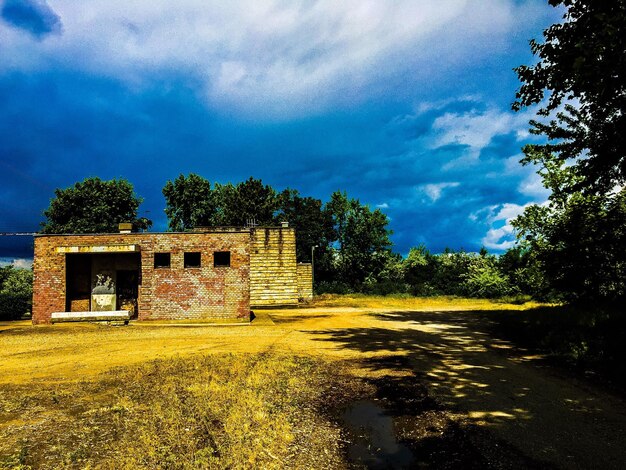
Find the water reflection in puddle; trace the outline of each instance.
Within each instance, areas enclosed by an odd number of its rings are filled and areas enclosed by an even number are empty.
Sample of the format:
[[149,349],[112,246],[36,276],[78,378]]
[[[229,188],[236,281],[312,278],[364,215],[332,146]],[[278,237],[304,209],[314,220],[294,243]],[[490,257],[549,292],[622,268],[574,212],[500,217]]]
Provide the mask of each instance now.
[[414,461],[414,457],[410,449],[396,440],[392,418],[386,414],[385,410],[372,401],[361,401],[353,403],[344,413],[343,418],[345,426],[349,432],[352,441],[348,446],[348,457],[352,463],[371,469],[406,468],[411,468]]

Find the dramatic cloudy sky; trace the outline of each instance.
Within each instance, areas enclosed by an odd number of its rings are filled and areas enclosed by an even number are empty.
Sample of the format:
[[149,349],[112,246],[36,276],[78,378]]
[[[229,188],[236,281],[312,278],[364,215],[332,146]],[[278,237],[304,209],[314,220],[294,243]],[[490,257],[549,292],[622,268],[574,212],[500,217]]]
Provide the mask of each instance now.
[[[141,213],[155,220],[155,230],[165,230],[163,184],[181,173],[195,172],[214,182],[238,182],[252,175],[279,189],[291,187],[324,200],[337,188],[388,214],[397,252],[406,253],[410,247],[424,242],[433,252],[447,247],[477,250],[483,245],[496,252],[509,246],[513,239],[508,222],[526,204],[545,200],[546,194],[532,169],[519,166],[520,147],[531,139],[526,126],[533,110],[515,114],[509,110],[518,83],[512,67],[532,61],[527,42],[560,17],[544,0],[321,0],[317,1],[103,0],[0,0],[0,231],[36,231],[55,188],[66,187],[89,176],[128,178],[145,201]],[[32,239],[0,237],[0,258],[31,258]]]

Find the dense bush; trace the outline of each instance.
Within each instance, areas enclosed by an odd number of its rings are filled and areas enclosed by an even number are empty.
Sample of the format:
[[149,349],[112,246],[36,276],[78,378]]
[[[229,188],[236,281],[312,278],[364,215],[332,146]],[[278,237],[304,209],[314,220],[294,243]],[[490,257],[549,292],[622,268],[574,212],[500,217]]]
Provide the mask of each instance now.
[[30,309],[32,300],[32,289],[33,275],[31,270],[8,266],[0,268],[0,320],[12,320],[21,318]]
[[377,295],[408,294],[416,296],[459,296],[481,298],[520,298],[528,299],[532,297],[544,300],[555,298],[547,288],[539,266],[531,254],[519,248],[515,248],[500,256],[491,255],[484,249],[479,253],[471,253],[447,249],[441,254],[431,254],[423,244],[411,249],[408,255],[404,258],[392,253],[387,253],[383,258],[384,266],[368,276],[363,283],[355,286],[343,281],[321,282],[315,287],[318,294],[327,293],[344,294],[357,292]]
[[517,293],[517,289],[512,286],[508,277],[500,272],[496,265],[494,260],[486,257],[479,257],[469,264],[467,273],[463,275],[463,281],[460,287],[468,297],[491,298],[496,298],[511,295]]

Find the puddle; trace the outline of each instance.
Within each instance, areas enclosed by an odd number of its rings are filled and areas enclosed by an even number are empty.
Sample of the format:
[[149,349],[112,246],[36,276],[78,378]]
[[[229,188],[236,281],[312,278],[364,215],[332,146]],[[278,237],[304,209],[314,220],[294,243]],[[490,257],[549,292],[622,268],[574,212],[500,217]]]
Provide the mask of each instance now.
[[371,469],[411,468],[414,462],[414,457],[409,448],[396,440],[392,417],[387,414],[383,408],[371,401],[360,401],[352,404],[343,414],[343,422],[349,433],[351,443],[347,447],[348,457],[351,463]]

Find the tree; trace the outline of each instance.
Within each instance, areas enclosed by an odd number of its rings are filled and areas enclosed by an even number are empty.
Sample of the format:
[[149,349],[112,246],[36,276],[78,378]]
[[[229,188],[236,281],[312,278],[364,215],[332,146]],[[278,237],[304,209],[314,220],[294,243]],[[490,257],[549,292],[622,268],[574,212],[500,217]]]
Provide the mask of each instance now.
[[345,192],[336,191],[332,195],[327,207],[333,222],[338,246],[338,251],[335,260],[338,275],[346,282],[357,288],[369,277],[377,278],[384,268],[391,243],[389,236],[391,232],[387,229],[388,217],[378,209],[371,211],[369,207],[360,203],[357,199],[349,199]]
[[68,188],[55,190],[55,197],[51,199],[50,206],[44,211],[45,221],[41,223],[43,233],[98,233],[117,232],[119,222],[132,222],[142,229],[147,229],[152,225],[152,221],[146,218],[138,218],[138,209],[143,199],[135,195],[132,184],[124,179],[101,180],[97,177],[91,177]]
[[436,269],[436,258],[427,248],[423,243],[417,247],[412,247],[402,265],[404,281],[410,286],[413,294],[418,295],[429,295],[434,293],[433,290],[432,280]]
[[278,207],[277,222],[284,220],[289,222],[290,226],[296,229],[297,237],[296,242],[297,260],[301,262],[310,262],[312,247],[317,247],[316,262],[321,265],[327,252],[327,248],[334,235],[331,214],[324,208],[321,200],[310,197],[302,197],[297,190],[285,189],[278,197]]
[[554,299],[555,295],[551,290],[543,271],[540,262],[537,257],[538,251],[530,248],[527,242],[523,245],[518,245],[513,247],[508,250],[498,258],[498,266],[500,271],[505,275],[509,277],[513,286],[518,289],[521,294],[528,295],[541,300],[550,300]]
[[193,229],[194,227],[214,225],[217,211],[215,197],[212,191],[210,182],[204,178],[193,173],[186,176],[181,174],[174,182],[168,181],[162,191],[166,201],[165,212],[168,218],[169,229],[173,231],[183,231]]
[[585,195],[580,193],[573,194],[564,206],[551,205],[544,207],[533,206],[529,208],[512,223],[523,238],[523,244],[531,249],[552,288],[561,293],[567,301],[587,301],[592,300],[615,301],[626,298],[626,253],[623,248],[626,244],[626,188],[614,196]]
[[[551,164],[569,175],[570,183],[559,188],[568,192],[582,191],[603,194],[626,182],[626,76],[626,0],[599,1],[591,0],[548,0],[553,7],[565,6],[564,22],[553,25],[543,32],[544,42],[530,41],[531,51],[540,58],[536,65],[517,67],[516,71],[522,84],[516,95],[514,110],[540,103],[548,97],[537,113],[544,118],[557,113],[549,122],[531,121],[531,133],[545,136],[549,142],[542,144],[533,144],[525,146],[523,163]],[[566,161],[572,161],[572,166],[562,167]]]
[[553,25],[544,32],[544,43],[531,41],[531,49],[539,58],[537,65],[517,67],[516,71],[522,83],[513,106],[516,110],[542,102],[538,116],[549,119],[543,122],[531,120],[531,133],[547,138],[545,143],[525,145],[523,164],[537,164],[544,184],[552,192],[547,205],[529,207],[513,223],[523,248],[529,250],[535,266],[541,269],[549,288],[559,291],[568,301],[615,300],[624,297],[624,276],[623,233],[626,222],[622,208],[626,178],[626,142],[623,130],[626,126],[626,31],[626,0],[599,2],[588,0],[549,0],[550,5],[565,7],[564,22]]
[[32,299],[32,292],[33,274],[30,269],[16,268],[9,266],[4,267],[0,267],[0,320],[11,320],[18,319],[28,311],[30,307]]
[[254,220],[259,225],[269,225],[275,222],[275,214],[278,209],[278,201],[276,192],[271,186],[262,184],[262,180],[251,178],[234,186],[229,183],[225,185],[215,184],[216,202],[218,209],[218,218],[221,225],[228,225],[243,226],[250,220]]
[[509,278],[498,269],[496,258],[485,253],[478,256],[472,257],[468,266],[468,270],[462,277],[463,281],[459,287],[463,294],[470,297],[487,298],[496,298],[517,293],[517,290],[512,286]]

